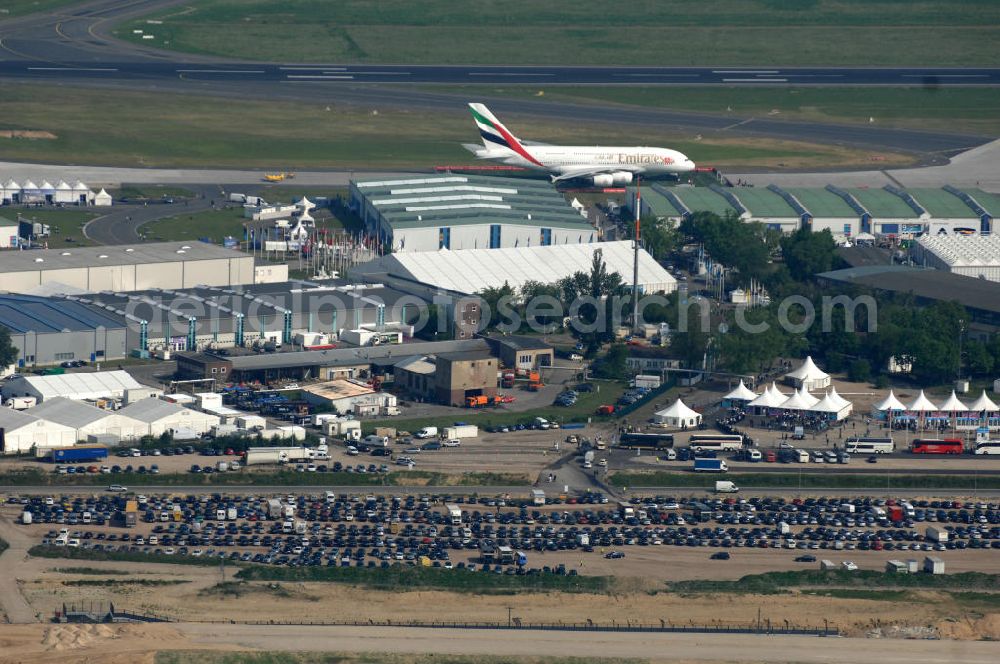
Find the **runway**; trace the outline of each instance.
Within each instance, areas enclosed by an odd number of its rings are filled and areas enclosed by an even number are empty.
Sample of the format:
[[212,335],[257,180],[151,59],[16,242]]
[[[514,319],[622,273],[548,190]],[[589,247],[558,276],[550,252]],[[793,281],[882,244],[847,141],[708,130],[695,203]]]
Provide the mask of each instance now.
[[[918,86],[931,90],[951,86],[1000,86],[1000,68],[883,68],[524,66],[437,65],[243,62],[159,50],[111,38],[110,31],[117,22],[183,2],[179,0],[96,0],[51,13],[0,21],[0,81],[25,81],[163,92],[206,94],[234,98],[297,100],[378,108],[390,107],[462,113],[469,94],[421,89],[416,85],[465,86],[473,85],[716,86]],[[657,126],[695,134],[713,132],[733,136],[760,137],[925,154],[927,163],[945,163],[943,158],[986,142],[991,137],[945,132],[929,132],[868,126],[790,121],[731,114],[710,114],[599,104],[515,100],[478,95],[498,113],[573,122]]]

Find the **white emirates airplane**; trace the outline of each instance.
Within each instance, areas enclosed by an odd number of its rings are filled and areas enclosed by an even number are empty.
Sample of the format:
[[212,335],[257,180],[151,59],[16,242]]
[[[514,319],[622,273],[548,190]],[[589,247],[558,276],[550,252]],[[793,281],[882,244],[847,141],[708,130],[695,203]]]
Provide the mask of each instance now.
[[675,150],[651,147],[559,146],[520,141],[482,103],[470,103],[469,107],[479,129],[483,144],[462,144],[478,158],[499,161],[505,164],[549,172],[554,182],[579,178],[589,179],[598,187],[629,184],[637,176],[689,173],[695,170],[695,164],[685,155]]

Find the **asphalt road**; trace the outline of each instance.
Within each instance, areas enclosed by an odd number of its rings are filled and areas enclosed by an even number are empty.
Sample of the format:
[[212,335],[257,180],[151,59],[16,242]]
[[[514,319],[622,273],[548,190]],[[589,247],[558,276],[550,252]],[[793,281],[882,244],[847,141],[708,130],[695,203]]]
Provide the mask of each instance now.
[[218,188],[213,186],[187,185],[199,196],[189,199],[178,199],[174,204],[166,204],[155,202],[149,205],[128,204],[120,206],[114,206],[111,211],[88,222],[84,228],[84,235],[95,242],[103,245],[132,244],[140,241],[140,230],[143,225],[167,217],[201,212],[212,208],[214,203],[222,203],[223,197]]
[[[923,86],[932,91],[944,86],[1000,86],[1000,68],[825,68],[520,66],[295,64],[244,62],[162,51],[119,41],[108,35],[115,23],[167,6],[181,4],[178,0],[139,0],[132,2],[97,0],[52,13],[0,22],[0,80],[14,80],[216,95],[238,98],[277,99],[458,112],[463,110],[467,96],[413,89],[412,84],[467,85],[471,84],[606,85],[848,86],[883,85]],[[596,104],[577,104],[479,97],[504,117],[515,114],[577,122],[662,126],[701,132],[722,132],[742,136],[757,136],[929,154],[950,154],[985,143],[986,136],[790,121],[734,115],[715,115]]]

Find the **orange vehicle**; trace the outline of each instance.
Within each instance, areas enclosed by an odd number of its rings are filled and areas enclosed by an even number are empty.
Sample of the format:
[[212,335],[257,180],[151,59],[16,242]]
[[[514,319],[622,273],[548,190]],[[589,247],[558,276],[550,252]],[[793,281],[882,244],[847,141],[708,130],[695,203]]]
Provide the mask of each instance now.
[[615,407],[612,405],[602,405],[597,408],[596,414],[601,415],[613,415],[615,411]]
[[489,398],[484,395],[479,395],[477,396],[467,396],[465,400],[465,404],[467,408],[481,408],[489,405]]

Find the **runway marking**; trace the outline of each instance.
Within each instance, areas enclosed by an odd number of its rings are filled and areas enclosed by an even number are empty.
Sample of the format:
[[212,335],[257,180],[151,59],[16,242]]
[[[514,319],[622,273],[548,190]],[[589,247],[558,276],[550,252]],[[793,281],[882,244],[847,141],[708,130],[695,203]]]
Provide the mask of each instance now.
[[378,75],[395,76],[399,76],[412,75],[412,72],[402,72],[380,71],[365,71],[363,72],[355,71],[349,73],[356,75]]
[[778,74],[780,70],[712,70],[712,73],[717,74]]
[[120,69],[114,68],[93,68],[71,67],[28,67],[27,70],[32,71],[82,71],[105,72],[116,72]]
[[723,131],[727,130],[752,122],[755,118],[749,118],[744,120],[722,128]]
[[177,73],[207,73],[230,74],[262,74],[266,73],[265,70],[222,70],[200,69],[177,69]]
[[499,76],[518,77],[522,76],[539,77],[552,77],[556,75],[553,73],[528,73],[506,72],[469,72],[467,76]]
[[627,74],[614,74],[614,76],[621,77],[689,77],[694,78],[701,77],[703,74],[682,74],[660,73],[631,73]]
[[943,78],[988,78],[991,76],[987,74],[922,74],[918,75],[910,74],[903,74],[902,77],[907,78],[924,78],[928,77]]
[[725,82],[786,82],[789,80],[786,78],[763,78],[743,79],[727,78],[723,78],[722,81]]
[[279,70],[288,71],[346,71],[347,67],[278,67]]
[[326,80],[335,80],[352,79],[355,77],[351,75],[292,75],[290,74],[286,76],[290,79],[303,79]]

